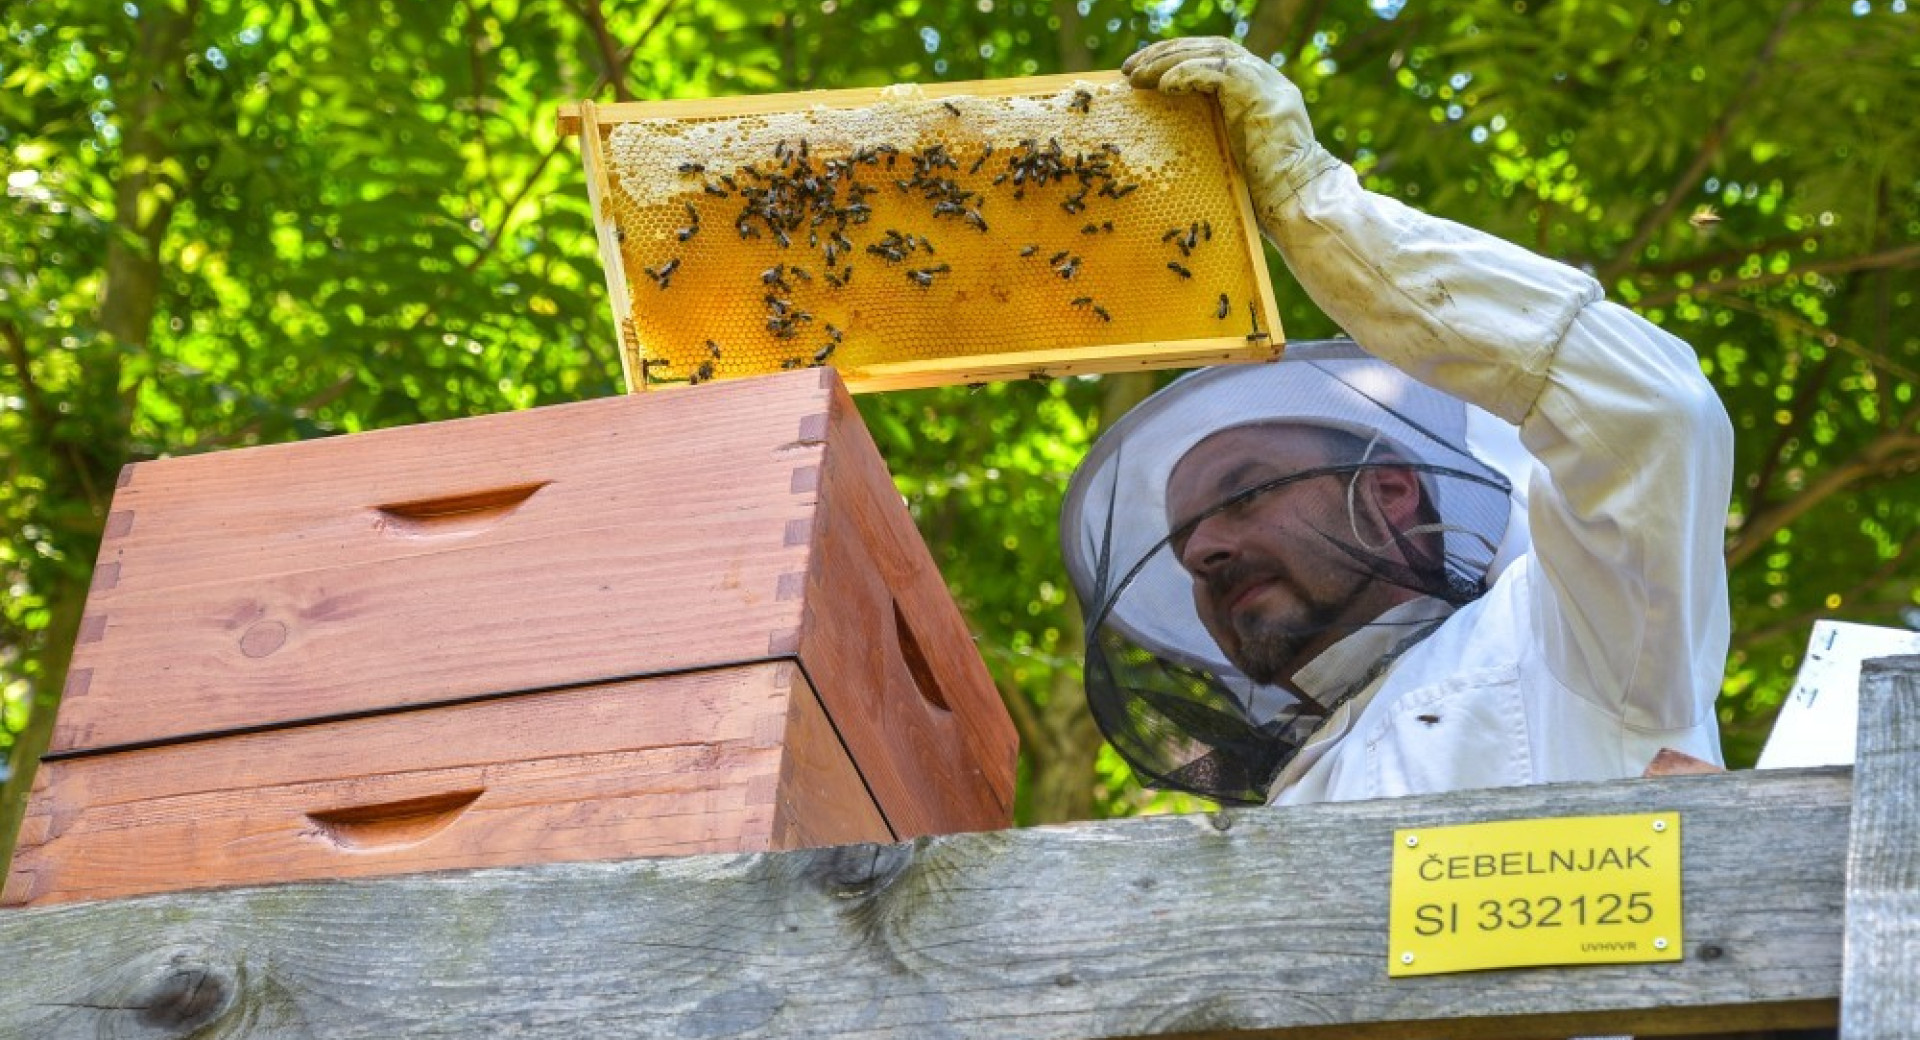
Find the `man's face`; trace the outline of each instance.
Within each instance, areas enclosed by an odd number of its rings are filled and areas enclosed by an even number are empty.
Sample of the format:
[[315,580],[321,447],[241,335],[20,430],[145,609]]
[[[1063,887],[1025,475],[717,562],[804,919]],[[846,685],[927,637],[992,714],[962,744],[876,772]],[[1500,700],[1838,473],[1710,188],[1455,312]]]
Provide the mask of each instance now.
[[[1321,651],[1405,597],[1404,590],[1377,580],[1374,571],[1341,546],[1355,544],[1349,510],[1350,470],[1339,470],[1286,483],[1209,514],[1217,505],[1244,490],[1353,458],[1334,459],[1335,442],[1321,429],[1272,424],[1228,429],[1201,441],[1180,460],[1168,482],[1168,521],[1175,531],[1171,549],[1193,579],[1193,597],[1201,620],[1230,661],[1253,681],[1265,684],[1286,680]],[[1368,469],[1353,490],[1353,506],[1366,542],[1380,544],[1388,518],[1380,510],[1399,511],[1393,497],[1414,480],[1388,477],[1384,502],[1377,474],[1406,474],[1404,470]],[[1179,525],[1204,517],[1184,531]]]

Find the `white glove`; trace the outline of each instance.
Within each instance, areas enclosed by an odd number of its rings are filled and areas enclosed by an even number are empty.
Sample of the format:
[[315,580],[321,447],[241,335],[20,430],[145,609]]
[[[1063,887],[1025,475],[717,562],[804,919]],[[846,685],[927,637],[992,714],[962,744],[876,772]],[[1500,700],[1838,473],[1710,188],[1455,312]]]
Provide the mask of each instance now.
[[1172,39],[1158,42],[1132,55],[1121,67],[1136,89],[1156,89],[1169,94],[1207,93],[1217,96],[1227,126],[1230,146],[1249,184],[1258,220],[1273,235],[1281,207],[1307,180],[1339,163],[1316,143],[1301,93],[1282,73],[1229,39],[1214,37]]

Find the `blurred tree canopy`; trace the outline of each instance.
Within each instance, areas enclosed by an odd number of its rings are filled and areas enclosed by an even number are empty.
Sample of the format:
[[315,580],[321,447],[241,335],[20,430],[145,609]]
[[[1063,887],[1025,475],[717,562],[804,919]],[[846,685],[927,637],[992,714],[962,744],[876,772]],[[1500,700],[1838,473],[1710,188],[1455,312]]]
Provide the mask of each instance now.
[[[1321,138],[1381,191],[1596,272],[1612,295],[1693,344],[1739,430],[1739,478],[1727,530],[1736,629],[1721,711],[1730,758],[1751,762],[1817,616],[1911,627],[1918,619],[1920,322],[1914,320],[1920,241],[1920,19],[1900,0],[1734,3],[1626,0],[751,0],[304,0],[272,4],[217,0],[17,0],[6,7],[0,56],[0,455],[7,477],[0,489],[0,750],[11,749],[13,811],[51,723],[118,468],[128,460],[351,432],[617,393],[622,388],[577,152],[553,122],[560,101],[692,97],[1111,68],[1148,40],[1179,34],[1230,34],[1277,63],[1305,89]],[[1093,435],[1156,380],[1130,376],[863,397],[861,407],[972,625],[1023,735],[1023,822],[1136,812],[1157,805],[1101,745],[1079,695],[1080,622],[1055,549],[1055,515],[1066,478]],[[1276,283],[1292,339],[1334,333],[1276,265]]]

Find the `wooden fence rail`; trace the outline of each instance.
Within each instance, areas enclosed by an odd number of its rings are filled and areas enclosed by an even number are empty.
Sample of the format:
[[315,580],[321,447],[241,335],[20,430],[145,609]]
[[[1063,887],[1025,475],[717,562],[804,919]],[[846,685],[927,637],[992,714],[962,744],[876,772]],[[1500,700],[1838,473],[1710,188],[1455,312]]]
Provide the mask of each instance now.
[[[548,866],[181,894],[0,913],[0,1036],[28,1038],[429,1037],[854,1037],[877,1038],[1304,1037],[1538,1037],[1625,1033],[1646,1036],[1829,1025],[1843,1018],[1847,1040],[1920,1036],[1920,821],[1920,657],[1884,660],[1865,672],[1859,773],[1843,768],[1534,787],[1413,799],[1118,821],[786,853]],[[1390,980],[1386,975],[1389,862],[1394,828],[1538,817],[1677,810],[1683,819],[1685,958],[1671,963],[1493,971]]]

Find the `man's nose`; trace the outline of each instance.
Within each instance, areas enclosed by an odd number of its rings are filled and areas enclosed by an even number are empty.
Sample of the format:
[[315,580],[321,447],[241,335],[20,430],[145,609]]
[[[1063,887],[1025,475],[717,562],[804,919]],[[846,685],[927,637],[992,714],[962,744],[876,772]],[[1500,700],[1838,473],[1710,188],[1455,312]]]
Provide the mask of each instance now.
[[1217,515],[1209,515],[1198,521],[1191,530],[1181,553],[1180,562],[1190,573],[1203,575],[1231,561],[1237,553],[1237,547],[1226,531],[1226,526]]

